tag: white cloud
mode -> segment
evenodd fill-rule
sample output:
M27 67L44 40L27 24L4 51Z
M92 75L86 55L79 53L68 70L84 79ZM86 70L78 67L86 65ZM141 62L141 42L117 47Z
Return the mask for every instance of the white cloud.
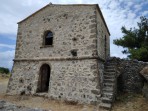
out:
M35 0L37 1L31 0L1 0L0 3L1 4L0 11L0 33L6 33L15 34L16 36L17 30L17 23L39 9L51 2L54 4L99 4L99 5L104 16L106 22L111 34L111 56L125 57L127 55L123 55L120 51L124 49L123 48L113 45L113 39L119 38L123 36L123 35L121 32L121 28L122 26L126 26L127 28L136 27L138 20L139 22L139 17L142 15L147 15L148 13L148 11L147 10L140 12L142 9L143 5L148 4L148 1L142 0L135 0L134 2L131 0L90 0L92 1L84 0L49 0ZM5 54L9 53L13 54L8 58L11 58L11 61L14 56L14 52L9 51L7 52L0 52L0 56L0 60L2 60L1 58L7 58L5 57L6 55ZM10 64L13 62L7 61L7 59L4 59L3 62L3 64ZM10 48L11 46L8 46L3 44L3 47L8 47ZM17 38L15 37L9 37L12 38ZM138 14L136 13L141 12ZM14 47L14 46L11 47L15 48Z
M148 11L145 11L141 14L144 16L148 15Z
M123 48L119 46L114 46L116 45L111 44L111 49L109 50L112 50L111 55L112 56L120 57L121 58L126 58L128 56L123 54L122 54L121 50L123 50Z
M31 0L24 0L26 1L22 0L4 0L0 1L1 6L0 9L0 33L7 33L16 34L17 32L17 22L21 21L23 19L32 13L46 5L48 2L48 0L45 0L44 2L41 0L35 0L37 1Z
M5 67L11 69L12 67L14 56L15 51L14 50L10 51L0 52L0 67Z
M138 4L134 6L135 10L135 12L140 11L142 8L142 4Z
M137 22L138 22L141 15L137 15L137 11L141 10L144 3L139 3L139 4L135 2L131 2L130 0L113 0L109 0L106 2L105 0L103 1L100 0L99 2L101 7L101 9L103 13L105 20L106 21L111 34L111 42L110 40L111 48L111 56L116 56L121 58L125 58L126 56L127 55L123 55L121 51L124 49L113 44L113 39L121 38L124 35L121 32L121 28L122 26L126 26L126 28L137 27ZM136 10L133 10L133 8L136 8ZM147 12L142 13L145 14L147 14ZM107 8L108 7L110 8Z
M0 44L0 48L7 48L14 49L15 47L15 45L2 44Z
M130 2L127 2L127 6L130 7L134 4L132 1L128 1Z

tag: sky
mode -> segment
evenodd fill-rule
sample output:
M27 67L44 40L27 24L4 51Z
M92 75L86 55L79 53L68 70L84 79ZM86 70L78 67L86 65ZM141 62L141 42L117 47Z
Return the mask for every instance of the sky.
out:
M110 50L111 56L114 56L122 58L126 58L126 55L123 55L121 51L124 49L113 44L113 40L119 38L120 38L124 35L121 32L121 27L124 26L128 29L132 27L136 27L137 23L140 19L139 20L140 16L143 16L148 17L148 0L0 0L0 67L5 67L10 69L12 68L15 51L16 38L17 30L17 22L21 21L22 20L28 16L51 2L53 4L99 4L100 7L108 27L111 34L110 38Z

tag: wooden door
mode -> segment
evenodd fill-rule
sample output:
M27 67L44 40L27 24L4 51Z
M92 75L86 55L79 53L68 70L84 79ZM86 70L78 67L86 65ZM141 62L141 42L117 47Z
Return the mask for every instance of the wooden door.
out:
M49 87L50 73L50 68L48 64L45 64L41 66L40 71L39 79L38 84L38 92L47 92Z

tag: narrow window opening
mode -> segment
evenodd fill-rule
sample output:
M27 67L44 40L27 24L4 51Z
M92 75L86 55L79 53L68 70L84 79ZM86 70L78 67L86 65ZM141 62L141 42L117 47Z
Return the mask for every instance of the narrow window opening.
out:
M53 45L53 33L50 31L46 31L44 35L45 36L44 40L45 38L45 43L43 44L48 45Z
M107 46L107 42L106 35L105 36L105 43L104 44L105 56L106 57Z

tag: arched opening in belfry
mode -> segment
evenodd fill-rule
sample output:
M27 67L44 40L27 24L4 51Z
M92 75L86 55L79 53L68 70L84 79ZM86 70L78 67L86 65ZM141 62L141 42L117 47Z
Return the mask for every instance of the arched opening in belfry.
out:
M53 45L53 33L50 31L45 31L44 34L44 45L46 46Z
M37 92L48 92L50 79L50 75L51 69L49 65L47 64L43 64L40 68L39 78L38 79L38 83Z

